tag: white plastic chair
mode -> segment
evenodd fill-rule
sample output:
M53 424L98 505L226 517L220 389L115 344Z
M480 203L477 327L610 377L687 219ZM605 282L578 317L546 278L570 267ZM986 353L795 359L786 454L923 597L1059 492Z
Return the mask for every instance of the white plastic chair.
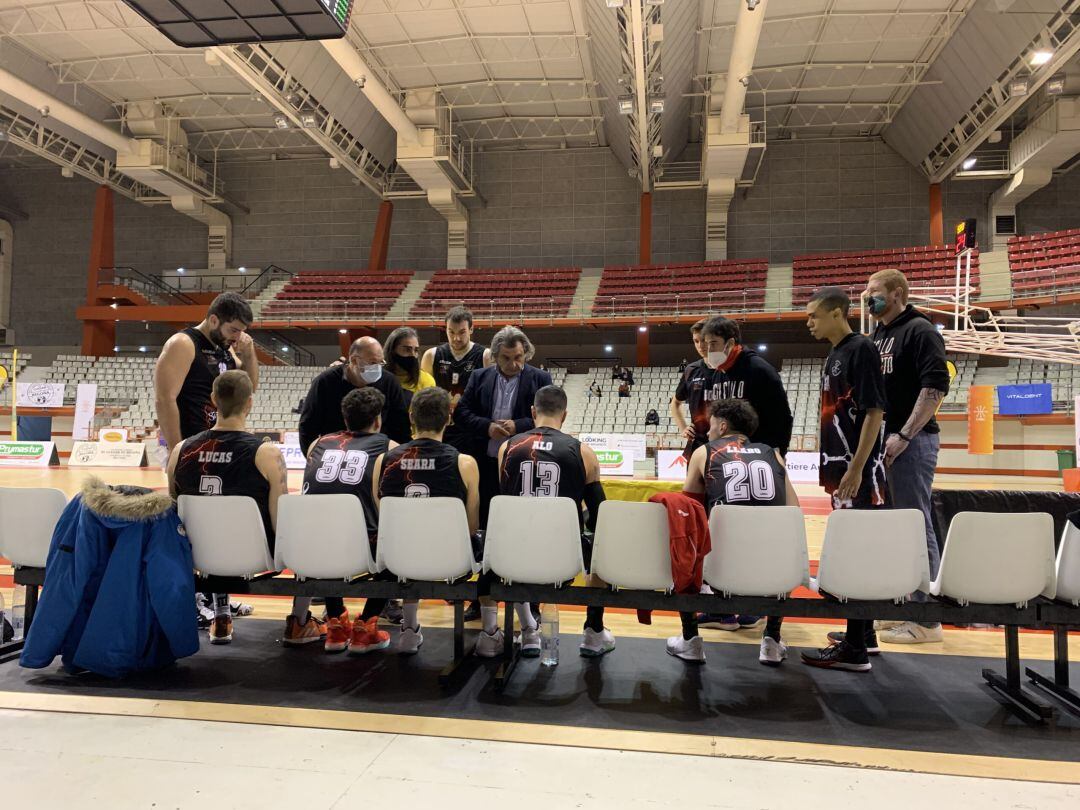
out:
M506 583L545 584L559 585L574 579L584 568L581 547L581 533L577 505L569 498L497 496L491 500L484 552L484 571L492 571Z
M929 590L929 563L923 513L912 509L895 509L859 510L835 510L829 515L818 568L817 589L841 600L891 600L901 604L915 590Z
M475 573L480 569L473 555L467 516L464 504L460 499L447 497L429 498L405 498L387 497L380 500L379 539L377 546L376 567L378 571L389 570L402 582L410 580L451 582Z
M1029 601L1041 595L1054 599L1056 578L1054 568L1053 519L1049 513L1010 513L960 512L954 516L950 525L937 579L932 584L930 593L935 596L943 596L962 603L1013 604L1023 608Z
M44 568L55 527L68 502L65 494L58 489L46 488L18 488L0 487L0 555L10 560L14 567L31 567Z
M1056 566L1056 596L1058 600L1069 602L1074 606L1080 606L1080 531L1071 521L1067 521L1057 553Z
M660 504L617 501L605 501L599 506L590 571L615 588L671 591L673 587L671 564L669 527L666 509Z
M347 580L376 570L371 554L363 507L359 499L350 494L331 494L309 495L283 495L278 502L275 560L275 569L290 569L299 581L309 578Z
M178 500L178 512L192 546L194 568L206 576L236 576L249 579L259 574L276 570L269 549L264 526L258 507L254 499L244 496L199 496L181 495Z
M705 558L703 572L705 581L716 591L724 595L787 597L797 586L809 586L809 569L804 514L797 506L741 506L717 505L710 514L710 534L712 550Z

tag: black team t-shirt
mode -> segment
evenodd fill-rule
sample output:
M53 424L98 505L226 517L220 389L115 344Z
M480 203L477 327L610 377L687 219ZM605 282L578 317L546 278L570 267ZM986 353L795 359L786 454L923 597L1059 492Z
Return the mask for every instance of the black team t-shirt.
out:
M433 376L437 386L447 391L451 397L451 415L465 389L472 371L482 369L485 350L483 346L474 343L464 356L459 359L454 356L449 343L444 343L436 347L433 363ZM451 422L444 435L444 442L463 452L467 451L471 445L471 437Z
M302 490L304 494L353 494L360 500L365 517L366 527L369 538L375 538L378 528L378 511L374 500L372 481L374 463L377 458L388 450L389 438L380 433L343 432L322 436L311 450L306 465Z
M534 497L569 497L578 507L579 522L583 525L580 507L586 489L586 472L578 440L554 428L540 427L514 436L507 441L500 476L500 490L503 495Z
M839 485L858 447L861 431L868 409L885 409L886 400L879 353L868 337L853 332L832 348L826 361L822 378L819 482L826 492L833 494ZM834 507L870 508L884 506L888 503L883 447L884 423L864 468L860 489L851 504L832 503Z
M380 480L380 497L454 497L466 502L467 488L461 477L458 462L460 453L450 445L427 438L421 438L401 445L386 454L383 461Z
M730 505L786 505L786 469L777 458L775 449L765 444L749 442L744 436L728 435L709 443L704 472L704 480L708 512L717 504Z

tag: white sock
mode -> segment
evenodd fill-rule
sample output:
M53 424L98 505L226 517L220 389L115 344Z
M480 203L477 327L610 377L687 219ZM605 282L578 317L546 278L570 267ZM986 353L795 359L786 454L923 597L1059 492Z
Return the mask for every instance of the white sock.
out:
M215 618L231 618L231 610L229 602L229 593L214 593L214 610Z
M407 628L415 630L419 630L418 611L418 602L412 601L406 601L403 605L403 628Z
M521 627L525 630L535 630L537 626L535 619L531 611L531 607L529 603L515 603L515 609Z
M498 629L498 605L486 606L481 605L481 611L482 625L484 633L492 634Z
M291 615L295 618L298 623L306 624L307 618L309 612L311 601L311 597L294 597L292 605Z

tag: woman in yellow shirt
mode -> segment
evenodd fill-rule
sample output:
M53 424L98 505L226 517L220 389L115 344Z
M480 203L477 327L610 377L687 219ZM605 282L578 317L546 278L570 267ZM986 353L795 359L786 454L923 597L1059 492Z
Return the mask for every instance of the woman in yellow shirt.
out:
M420 346L417 332L412 327L400 327L391 332L384 344L384 355L387 371L394 374L405 393L406 405L411 402L412 394L420 390L437 386L433 376L420 368Z

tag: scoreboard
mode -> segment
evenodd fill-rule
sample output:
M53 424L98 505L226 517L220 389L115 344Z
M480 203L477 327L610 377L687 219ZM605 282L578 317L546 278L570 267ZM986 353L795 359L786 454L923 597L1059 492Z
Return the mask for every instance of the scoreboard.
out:
M172 42L183 47L206 47L232 44L341 38L346 33L355 0L123 0Z
M973 249L977 246L976 239L976 219L972 218L960 222L956 227L955 253L960 254L967 250Z

